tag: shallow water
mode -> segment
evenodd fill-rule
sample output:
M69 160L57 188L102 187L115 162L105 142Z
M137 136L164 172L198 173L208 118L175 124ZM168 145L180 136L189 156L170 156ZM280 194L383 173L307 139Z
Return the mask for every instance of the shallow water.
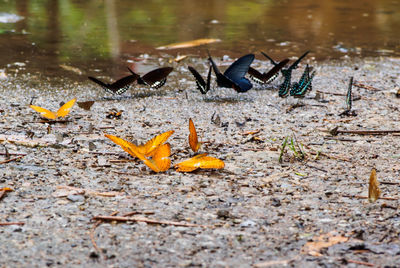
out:
M284 1L197 1L193 0L147 1L108 0L102 1L62 0L0 1L0 40L0 68L18 69L27 72L40 73L48 76L73 75L74 71L65 71L60 65L74 66L84 73L92 73L98 69L105 72L110 72L110 76L119 74L129 60L133 61L142 54L165 55L190 54L204 56L208 47L214 56L228 54L234 57L250 52L264 51L278 59L289 56L296 56L309 49L317 60L336 59L346 56L378 56L383 55L398 56L400 25L400 2L391 0L337 1L288 0ZM156 47L172 43L193 40L199 38L219 38L222 42L190 49L158 51Z

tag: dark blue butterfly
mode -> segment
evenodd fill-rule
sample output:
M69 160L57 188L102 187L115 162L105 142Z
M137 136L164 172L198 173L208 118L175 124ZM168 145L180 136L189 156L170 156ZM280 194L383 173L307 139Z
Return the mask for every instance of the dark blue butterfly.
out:
M207 80L206 82L203 78L193 67L189 66L188 67L189 70L195 78L197 87L199 91L203 94L205 94L210 90L211 76L211 66L209 67L209 71L207 76Z
M345 115L348 116L355 116L357 115L355 111L353 110L352 109L352 93L353 77L351 77L349 83L347 92L346 97L346 110L339 114L339 116Z
M310 51L306 51L305 53L288 68L286 69L282 69L281 71L284 77L284 81L281 85L278 92L279 96L280 97L284 97L288 96L291 86L291 79L292 71L297 68L297 66L300 62Z
M244 77L248 71L249 67L255 58L254 54L250 54L243 56L230 65L226 71L222 74L209 54L209 60L211 64L217 79L217 85L220 87L232 88L240 93L248 91L252 88L252 84L248 79Z
M295 83L292 85L292 89L290 91L290 95L298 98L303 97L308 90L312 91L312 80L316 72L315 71L310 74L310 72L312 68L308 66L308 63L307 65L299 81L300 82Z
M266 73L261 73L257 70L251 67L250 66L248 72L251 79L255 82L261 84L265 84L263 85L270 83L276 79L279 75L279 71L289 62L289 59L285 59L280 62L276 62L265 53L261 52L266 58L270 60L271 64L275 66Z

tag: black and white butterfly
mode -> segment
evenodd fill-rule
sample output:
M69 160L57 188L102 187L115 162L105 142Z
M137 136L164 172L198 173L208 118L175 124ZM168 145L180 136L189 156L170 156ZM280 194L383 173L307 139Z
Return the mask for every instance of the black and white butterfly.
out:
M209 71L207 76L207 80L205 81L203 78L193 67L189 66L188 67L189 70L195 78L196 82L197 88L202 94L206 94L210 89L211 79L211 66L209 67Z
M251 67L249 67L248 73L251 79L255 82L263 85L268 84L275 80L279 75L279 71L289 62L289 59L285 59L280 62L276 62L265 53L261 52L266 58L270 60L271 64L275 66L266 73L262 73L255 69Z
M173 68L171 67L166 67L160 68L153 70L142 76L140 76L139 75L135 73L128 67L129 71L134 75L135 75L139 76L137 79L138 84L142 85L146 85L152 88L157 89L161 87L165 84L167 80L167 76L172 72Z
M306 51L303 55L296 60L290 67L286 69L282 69L281 71L284 77L284 81L281 85L278 92L280 98L281 97L285 97L289 95L289 92L291 88L291 79L292 71L297 68L297 66L300 62L310 51Z
M139 77L139 76L135 74L131 74L133 75L126 76L110 84L102 82L96 78L92 77L87 78L99 85L107 91L107 92L120 95L127 91L130 87L132 83L136 81Z
M243 56L230 65L227 70L223 73L220 72L217 66L209 54L209 61L211 62L217 81L217 85L220 87L232 88L240 93L248 91L252 88L252 84L248 79L244 77L248 71L249 67L255 58L254 54L250 54Z

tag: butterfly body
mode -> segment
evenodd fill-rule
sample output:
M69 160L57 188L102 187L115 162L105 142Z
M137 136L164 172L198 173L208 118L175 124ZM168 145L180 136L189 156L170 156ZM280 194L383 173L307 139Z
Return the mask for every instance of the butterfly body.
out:
M126 76L122 78L111 84L105 83L93 77L89 77L87 78L99 85L108 92L108 93L121 95L129 89L132 83L136 81L139 77L139 76L135 74L131 74L133 75Z
M135 73L128 67L129 71L133 74L131 75L137 75L138 77L137 82L138 80L138 84L142 85L146 85L152 88L157 89L161 87L165 84L167 80L167 76L172 72L173 68L171 67L166 67L160 68L153 70L142 76L140 76Z
M217 79L217 84L219 87L232 88L240 93L248 91L252 88L252 84L248 79L244 77L248 71L250 65L254 59L254 54L250 54L243 56L237 60L231 65L228 68L224 73L221 73L218 68L213 59L209 55L209 60L211 64Z
M70 111L76 100L75 98L62 105L57 112L53 112L44 108L38 106L32 105L30 105L30 109L31 108L37 112L39 112L41 115L43 117L50 120L55 120L60 117L64 117L68 115Z
M310 72L311 68L307 65L299 81L300 82L295 83L292 85L292 89L290 91L290 95L296 97L304 97L305 94L309 89L311 92L312 88L312 80L316 72L314 71L310 76Z
M209 70L207 77L207 81L205 81L199 73L193 67L189 66L188 67L189 70L195 78L196 82L197 88L202 94L206 94L210 89L211 79L211 71L212 67L210 65Z
M279 71L289 62L289 59L285 59L280 62L276 62L265 53L261 52L266 58L270 60L271 64L275 66L266 73L261 73L257 70L251 67L250 67L248 72L251 79L257 83L262 84L266 84L270 83L276 79L279 75Z

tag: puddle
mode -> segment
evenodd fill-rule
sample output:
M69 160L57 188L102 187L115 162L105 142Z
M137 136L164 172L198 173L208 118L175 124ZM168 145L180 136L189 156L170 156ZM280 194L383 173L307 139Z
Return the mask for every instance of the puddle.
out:
M292 0L282 1L181 1L118 1L114 0L96 1L50 1L40 0L34 1L21 0L3 2L0 6L0 68L8 68L8 72L40 73L46 76L59 77L67 76L82 80L96 72L116 78L126 71L126 66L144 54L156 57L168 55L174 56L186 54L205 57L207 47L214 56L228 55L235 57L250 52L264 51L278 59L289 56L296 56L307 50L312 50L311 55L318 60L337 59L347 55L352 57L379 56L398 56L398 39L400 28L400 3L391 0L341 1L323 1L317 2L309 0L299 1ZM190 48L171 50L157 50L156 47L202 38L214 38L222 40L217 43ZM15 65L22 62L25 66Z

